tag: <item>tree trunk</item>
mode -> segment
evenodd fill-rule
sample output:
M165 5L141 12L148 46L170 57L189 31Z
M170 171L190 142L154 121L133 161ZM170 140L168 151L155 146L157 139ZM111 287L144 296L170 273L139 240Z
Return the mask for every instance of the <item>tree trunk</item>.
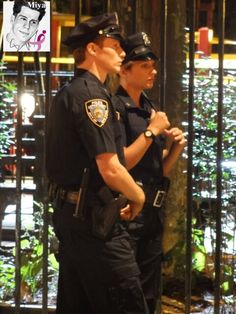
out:
M186 56L184 52L185 43L186 7L185 0L176 1L172 0L168 2L167 27L167 45L166 49L167 53L167 61L166 102L165 110L173 126L177 126L183 129L181 125L182 122L187 120L186 112L187 112L186 104L184 101L183 87L182 85L183 75L185 71L185 64ZM171 173L171 186L168 197L166 209L166 221L164 239L164 250L166 253L172 251L173 253L171 257L173 261L170 267L166 267L165 270L167 274L172 275L180 279L183 278L185 259L185 251L183 250L185 239L185 226L186 204L186 175L183 173L187 166L186 160L181 157Z

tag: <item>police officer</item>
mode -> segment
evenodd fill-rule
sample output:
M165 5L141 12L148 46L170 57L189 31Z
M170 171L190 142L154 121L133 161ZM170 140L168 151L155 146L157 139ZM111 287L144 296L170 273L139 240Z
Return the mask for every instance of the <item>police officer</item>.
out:
M59 278L56 314L103 314L148 313L139 278L139 270L129 240L129 236L120 222L120 218L132 219L141 211L145 198L143 190L137 185L124 166L124 159L120 128L118 117L111 102L110 96L103 84L108 73L118 73L125 55L120 45L121 36L116 14L111 13L97 16L77 25L65 42L73 52L77 70L74 79L57 93L51 106L48 121L46 165L48 177L50 182L50 195L53 199L55 208L53 216L54 227L59 240ZM119 198L121 192L128 200L128 204L118 209L118 216L114 223L114 205ZM99 232L107 223L110 232L105 234ZM94 213L101 214L98 227ZM108 215L113 215L111 219L106 219ZM107 194L110 201L106 202Z
M140 186L144 189L146 198L144 207L141 213L132 221L128 223L127 229L131 236L132 240L132 246L135 250L137 262L140 268L142 286L149 309L149 313L154 314L156 306L157 299L160 292L163 224L163 206L169 184L168 174L181 153L186 143L183 133L179 128L175 127L169 129L170 124L165 113L158 111L156 107L142 90L152 88L157 73L155 67L156 56L151 49L150 44L150 39L146 33L142 32L129 36L122 45L126 53L120 73L120 84L114 100L117 109L120 113L120 121L122 126L123 144L125 147L125 156L127 167L131 169L130 172Z

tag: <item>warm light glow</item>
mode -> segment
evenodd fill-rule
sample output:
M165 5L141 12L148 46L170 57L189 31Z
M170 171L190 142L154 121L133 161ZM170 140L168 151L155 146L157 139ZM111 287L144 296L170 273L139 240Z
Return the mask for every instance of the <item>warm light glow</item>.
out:
M210 43L213 39L213 29L209 29L208 32L208 39Z
M21 95L21 103L23 115L23 117L28 118L31 116L35 109L35 99L32 95L25 93Z

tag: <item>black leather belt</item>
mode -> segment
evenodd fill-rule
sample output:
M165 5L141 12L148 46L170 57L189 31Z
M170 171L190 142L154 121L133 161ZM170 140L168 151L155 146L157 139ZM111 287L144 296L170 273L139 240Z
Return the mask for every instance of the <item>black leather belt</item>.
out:
M72 204L77 204L79 197L80 197L79 192L74 191L72 192L68 192L66 193L64 198L61 198L67 202L71 203Z
M50 201L54 201L56 199L60 199L64 201L68 202L72 204L77 204L79 196L79 191L67 191L62 188L59 187L55 184L50 184L49 187L49 195Z

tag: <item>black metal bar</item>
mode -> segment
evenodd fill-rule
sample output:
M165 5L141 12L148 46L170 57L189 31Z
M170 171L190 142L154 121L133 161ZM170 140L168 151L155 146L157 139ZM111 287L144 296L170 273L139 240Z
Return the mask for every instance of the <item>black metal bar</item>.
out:
M216 187L217 191L216 210L216 236L215 259L215 278L214 301L214 314L220 314L220 304L221 294L220 290L221 280L221 246L222 236L221 223L222 201L222 168L221 164L222 160L222 146L223 140L222 136L223 128L223 88L224 67L223 63L224 59L224 46L225 24L225 0L218 0L218 32L219 36L218 55L219 64L218 73L218 108L217 119L218 117L217 126L217 174Z
M82 0L77 0L75 3L75 24L76 26L79 22L80 24L82 12ZM74 73L76 70L76 64L74 64Z
M2 60L3 56L3 20L1 24L0 39L0 60Z
M42 68L39 59L39 52L37 51L38 52L34 52L34 65L35 69L36 83L38 84L35 84L35 95L34 95L36 99L37 103L40 103L38 98L38 94L43 94L44 89L45 91L44 83L44 79L42 73ZM42 114L42 110L41 106L40 106L38 114Z
M80 22L82 13L82 0L77 0L75 4L75 25L76 25Z
M136 28L137 30L136 24L136 20L137 16L136 11L137 13L137 2L136 0L132 0L132 4L131 2L132 8L132 33L136 33Z
M44 153L43 164L44 162L43 169L44 169L43 174L42 182L43 190L43 223L44 221L43 228L43 295L42 314L48 314L48 236L49 218L49 214L48 210L49 210L47 194L47 178L45 170L46 145L45 138L44 139ZM51 99L51 52L46 52L46 81L45 88L46 86L45 95L45 111L44 130L45 135L47 131L47 122L48 110Z
M106 0L105 3L106 1L105 6L105 12L110 12L111 10L111 0Z
M194 91L194 72L195 68L194 63L195 43L194 40L195 26L196 4L196 0L188 0L189 16L189 86L188 91L189 95L188 118L188 162L187 185L187 203L186 226L186 261L185 284L185 314L189 314L191 310L191 292L192 266L192 223L193 195L193 185L192 181L193 173L193 122Z
M159 94L159 106L158 106L161 111L165 111L166 99L166 59L167 27L167 20L168 2L167 0L164 0L160 1L160 49L159 76L160 91ZM162 312L162 307L161 296L157 301L156 308L156 312L157 314L161 314ZM161 279L160 286L161 293L162 295L163 284L162 277Z
M159 106L162 111L166 110L165 109L166 101L166 53L167 25L167 21L168 1L166 0L162 0L160 6L160 87L159 102Z
M48 239L49 217L49 207L47 194L47 187L48 185L46 173L46 165L45 167L46 161L46 138L44 135L43 151L44 149L43 168L42 184L43 188L43 223L44 221L43 228L43 291L42 310L42 314L48 314L48 248ZM50 31L50 51L46 53L46 66L45 73L46 71L45 82L45 104L44 113L45 117L44 122L44 134L48 133L47 132L47 121L49 109L49 106L51 102L51 57L52 35ZM50 1L50 28L52 31L52 4Z
M16 217L15 240L16 244L15 265L15 314L20 314L20 301L21 297L20 293L21 279L21 219L21 188L22 166L22 162L21 158L22 152L22 112L21 99L23 84L23 53L19 51L18 56L18 70L17 93L17 115L16 138Z

